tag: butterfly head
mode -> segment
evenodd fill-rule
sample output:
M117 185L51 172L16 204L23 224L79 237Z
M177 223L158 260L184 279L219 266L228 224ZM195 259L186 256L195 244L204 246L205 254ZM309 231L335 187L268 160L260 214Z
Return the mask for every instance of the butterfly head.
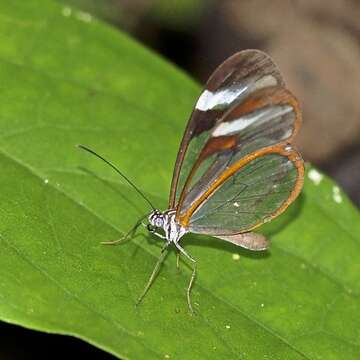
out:
M154 231L151 229L158 228L163 228L163 227L165 223L165 215L161 212L158 210L154 210L149 216L148 218L150 227L148 225L148 230L150 231Z

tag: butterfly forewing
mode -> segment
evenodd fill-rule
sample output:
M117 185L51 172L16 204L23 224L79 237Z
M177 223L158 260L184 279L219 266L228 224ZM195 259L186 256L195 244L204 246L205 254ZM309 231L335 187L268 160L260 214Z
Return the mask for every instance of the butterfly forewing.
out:
M303 162L297 151L286 148L276 147L262 150L257 156L249 156L235 163L227 170L231 175L224 174L223 178L211 184L205 197L206 201L201 200L194 202L180 220L188 227L189 231L197 233L205 233L211 235L221 235L234 234L250 230L271 219L286 209L286 208L298 194L302 186L303 172Z
M252 94L270 87L281 88L285 85L276 66L268 55L258 50L247 50L238 53L229 58L217 68L207 83L196 104L184 135L176 161L168 206L173 209L180 199L181 193L190 174L192 182L196 183L218 157L220 148L224 152L231 149L235 146L235 139L224 138L220 133L229 133L227 129L219 128L215 141L212 133L216 124L224 118L224 114L236 105L242 102ZM194 166L198 160L200 152L209 141L211 142L205 150L202 160L197 164L202 170L195 174Z
M178 205L178 215L184 214L195 200L200 197L211 183L227 168L246 156L260 149L281 143L290 142L300 125L301 117L297 101L289 91L280 87L269 87L254 92L244 100L230 108L216 124L210 133L209 139L200 151L196 161L191 170Z

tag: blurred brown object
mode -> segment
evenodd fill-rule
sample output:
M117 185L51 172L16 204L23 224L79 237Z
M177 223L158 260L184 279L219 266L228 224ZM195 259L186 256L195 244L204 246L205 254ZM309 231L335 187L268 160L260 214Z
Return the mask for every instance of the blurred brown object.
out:
M289 87L301 101L304 115L304 124L296 142L304 155L305 159L316 163L327 162L341 152L359 142L360 136L360 109L359 105L360 63L360 24L358 20L360 16L360 2L341 0L303 0L299 1L281 0L270 1L266 0L238 1L232 0L222 2L220 12L228 21L228 27L247 39L247 47L249 42L264 44L263 48L270 53L279 66ZM238 44L234 44L234 51L237 50Z

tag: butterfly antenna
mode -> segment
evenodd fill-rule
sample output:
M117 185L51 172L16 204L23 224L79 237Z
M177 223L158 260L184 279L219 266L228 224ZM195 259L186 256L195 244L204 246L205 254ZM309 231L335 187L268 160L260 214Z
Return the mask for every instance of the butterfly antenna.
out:
M96 153L96 152L85 146L80 144L78 147L84 150L97 157L103 161L115 170L123 179L127 181L127 183L131 185L146 202L150 205L153 210L155 210L155 208L151 202L140 190L135 184L120 171L117 167L100 155Z

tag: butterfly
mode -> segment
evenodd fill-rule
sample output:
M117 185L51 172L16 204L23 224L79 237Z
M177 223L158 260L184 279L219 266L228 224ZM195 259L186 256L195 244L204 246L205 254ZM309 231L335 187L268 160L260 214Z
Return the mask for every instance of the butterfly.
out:
M167 248L173 243L178 255L184 255L193 265L192 273L187 289L187 301L189 310L193 312L190 294L196 274L196 260L183 247L179 242L186 233L204 234L255 251L266 250L271 243L264 236L253 232L254 229L280 215L298 196L303 186L304 170L304 163L300 154L291 144L301 124L301 112L298 101L286 87L283 79L277 67L268 55L258 50L245 50L237 53L227 59L216 69L207 82L195 105L182 139L175 164L167 209L163 211L156 209L150 201L123 173L110 162L87 147L80 145L81 148L100 158L117 171L151 206L152 211L141 218L129 232L120 240L106 243L115 244L129 237L141 225L145 226L150 232L164 240L160 256L146 286L137 303L141 302L154 280L165 257ZM147 217L148 223L143 222Z

